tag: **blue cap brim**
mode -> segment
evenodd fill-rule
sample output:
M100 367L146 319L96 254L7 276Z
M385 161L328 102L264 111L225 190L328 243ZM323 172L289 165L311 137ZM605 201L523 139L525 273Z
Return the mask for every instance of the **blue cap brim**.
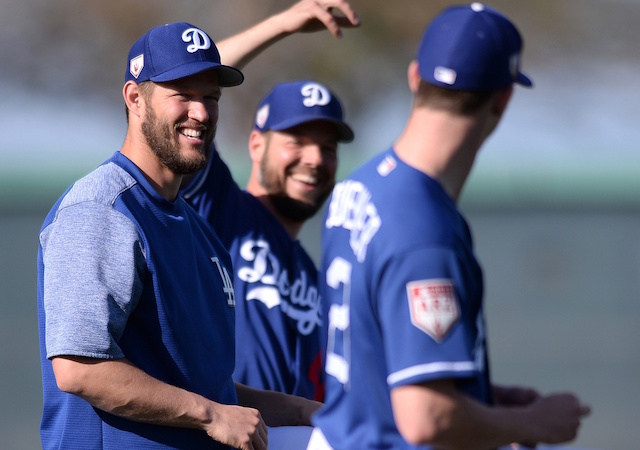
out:
M348 143L354 141L354 134L351 128L346 123L324 116L305 116L302 118L294 118L281 122L275 126L271 126L269 129L276 131L283 131L301 124L316 121L321 121L330 122L335 128L337 132L338 142Z
M517 83L525 87L533 87L533 83L531 79L528 76L521 72L518 72L518 77L517 75L516 83Z
M198 61L188 64L184 64L174 69L161 73L149 79L154 82L167 82L176 80L191 76L209 70L215 70L218 76L218 82L220 87L231 87L240 85L244 80L244 76L238 69L208 61Z

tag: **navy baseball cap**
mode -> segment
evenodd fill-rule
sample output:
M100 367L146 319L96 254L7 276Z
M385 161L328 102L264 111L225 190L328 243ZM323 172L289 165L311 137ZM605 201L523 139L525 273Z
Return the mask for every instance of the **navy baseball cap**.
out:
M277 84L260 103L255 116L254 129L263 132L269 130L282 131L303 123L319 120L331 122L335 127L340 142L351 142L354 138L354 134L351 128L343 121L343 109L339 100L326 86L314 81L304 80Z
M243 82L244 76L238 69L221 64L219 53L212 39L202 30L188 23L180 22L156 27L150 30L135 42L129 52L127 70L125 76L125 82L132 80L138 83L146 81L161 82L167 82L190 76L211 69L216 69L220 87L237 86Z
M529 77L520 71L520 55L522 48L522 39L519 32L511 21L499 12L480 3L474 3L470 5L449 7L435 17L425 31L417 55L420 74L423 80L438 86L459 90L484 91L500 89L515 83L528 87L534 85Z

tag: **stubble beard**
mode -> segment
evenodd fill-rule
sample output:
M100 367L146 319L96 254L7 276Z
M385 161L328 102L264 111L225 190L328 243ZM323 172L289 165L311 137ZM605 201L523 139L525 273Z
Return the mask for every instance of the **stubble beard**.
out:
M296 199L289 196L286 192L286 188L278 179L277 172L269 167L268 149L261 162L259 178L259 182L268 193L268 197L271 204L279 215L298 223L302 223L314 216L322 206L332 191L333 183L327 186L320 196L309 202Z
M153 108L149 107L145 118L141 127L142 132L147 144L162 164L176 174L189 174L194 173L205 167L210 153L210 147L215 135L215 129L207 129L203 147L203 151L198 153L199 157L186 158L181 154L178 136L177 126L173 126L166 121L160 121L157 117Z

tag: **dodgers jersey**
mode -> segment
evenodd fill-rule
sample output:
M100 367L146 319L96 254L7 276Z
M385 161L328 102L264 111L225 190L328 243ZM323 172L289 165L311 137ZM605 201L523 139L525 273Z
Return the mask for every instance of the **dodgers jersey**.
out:
M62 392L57 387L50 358L63 355L106 359L124 358L153 377L221 403L237 404L237 397L232 377L234 353L234 299L232 287L230 257L210 226L180 197L171 203L159 195L136 166L118 151L109 160L69 188L51 209L41 229L38 257L38 313L44 405L41 426L42 448L123 449L135 448L156 449L216 449L229 448L215 442L203 431L146 424L123 419L96 409L79 397Z
M375 157L335 187L325 217L322 242L323 254L321 272L325 274L320 284L328 326L325 403L314 419L314 425L320 429L331 447L340 450L413 448L403 440L394 423L389 393L394 387L440 379L454 379L459 389L483 403L491 403L482 307L483 285L481 269L474 255L469 227L453 201L438 182L402 162L391 149Z
M233 376L235 381L257 388L278 391L318 400L323 399L323 380L322 376L319 299L317 285L317 268L298 240L293 241L274 215L254 196L238 187L225 163L221 159L217 150L213 149L208 166L182 191L182 195L213 227L231 255L235 271L234 286L236 297L236 364Z

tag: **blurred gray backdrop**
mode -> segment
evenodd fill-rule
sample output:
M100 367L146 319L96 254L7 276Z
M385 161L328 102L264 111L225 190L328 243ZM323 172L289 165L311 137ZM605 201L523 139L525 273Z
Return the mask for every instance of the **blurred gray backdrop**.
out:
M460 202L473 230L478 256L485 270L490 351L494 379L499 383L531 385L543 392L573 390L594 407L574 445L609 450L636 450L640 393L636 381L640 366L640 145L638 105L640 101L640 0L497 0L486 3L503 11L515 21L524 36L523 70L536 82L533 90L518 88L504 120L482 151ZM293 4L284 0L183 1L152 0L3 0L0 11L0 449L38 449L41 396L36 320L36 259L38 230L49 207L68 185L119 149L126 131L121 93L129 45L153 25L183 20L205 28L217 41ZM443 7L457 2L438 0L355 0L351 2L363 21L360 30L345 30L341 41L323 33L288 38L265 52L244 70L246 81L241 87L224 90L217 142L240 184L247 178L246 139L256 104L274 82L305 78L322 80L341 96L357 140L341 147L339 179L371 155L388 147L402 130L411 101L406 85L406 66L414 54L425 24ZM304 226L302 240L317 260L319 244L319 219Z

